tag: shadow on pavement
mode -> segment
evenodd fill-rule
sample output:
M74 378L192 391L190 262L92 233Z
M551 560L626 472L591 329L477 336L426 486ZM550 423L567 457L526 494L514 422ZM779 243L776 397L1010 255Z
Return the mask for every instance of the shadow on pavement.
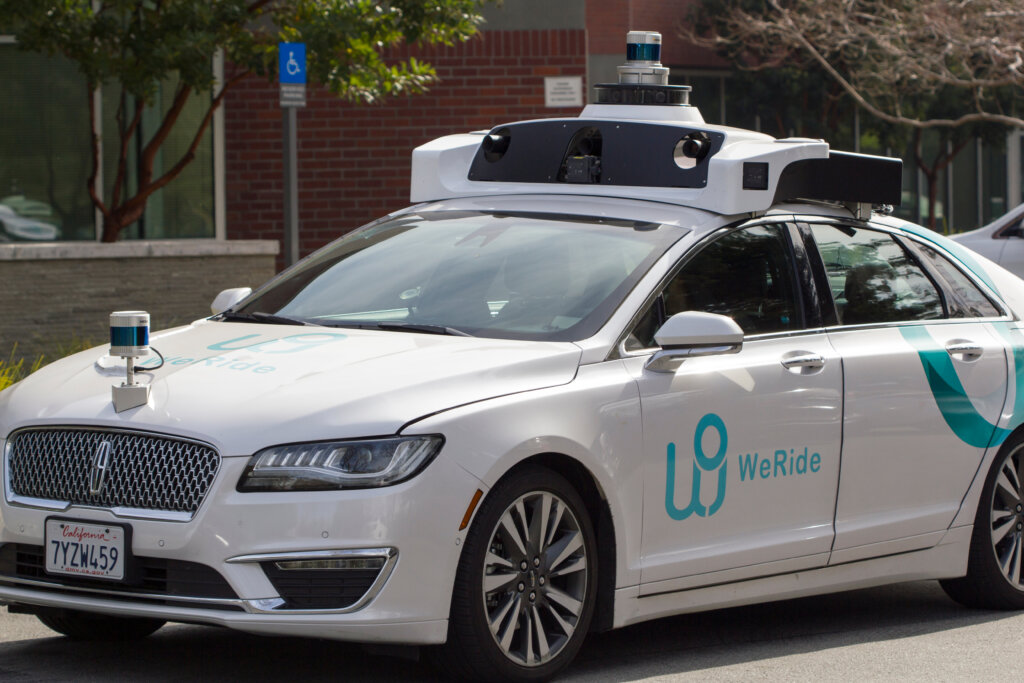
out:
M896 640L1015 617L1019 613L967 609L949 599L935 581L902 584L672 617L591 636L565 680L624 681L640 677L667 676L702 671L712 680L712 669L764 659L783 657L866 643Z
M714 668L856 644L896 640L1013 617L1016 613L976 611L960 607L946 597L936 582L921 582L673 617L592 636L561 681L624 681L650 677L670 677L703 672L701 678L712 679ZM145 640L129 644L109 643L78 643L57 637L0 643L0 680L16 683L43 681L278 681L282 680L368 682L445 680L424 663L404 657L373 654L355 645L322 640L254 636L211 627L170 625Z

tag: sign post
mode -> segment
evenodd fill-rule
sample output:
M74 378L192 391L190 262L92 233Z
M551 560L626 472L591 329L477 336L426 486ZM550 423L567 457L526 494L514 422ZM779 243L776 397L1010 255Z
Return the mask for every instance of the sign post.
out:
M280 94L279 104L282 108L284 199L284 261L286 268L299 260L297 153L297 108L306 106L306 51L304 43L279 43L279 72Z

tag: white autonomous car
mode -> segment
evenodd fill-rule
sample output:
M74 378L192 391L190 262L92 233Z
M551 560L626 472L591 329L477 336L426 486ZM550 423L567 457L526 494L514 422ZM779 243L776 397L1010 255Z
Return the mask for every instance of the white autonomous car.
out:
M144 312L119 312L112 317L112 344L60 360L0 394L3 495L0 505L0 600L73 638L145 637L167 621L213 624L255 633L422 645L453 676L513 681L548 679L571 661L588 633L681 613L917 579L936 579L961 604L996 608L1024 608L1024 283L987 260L926 229L885 215L901 194L901 161L832 151L823 140L785 139L704 123L683 86L668 86L657 34L630 33L628 62L579 117L521 122L435 140L413 151L412 206L339 238L252 293L226 292L215 316L150 336Z

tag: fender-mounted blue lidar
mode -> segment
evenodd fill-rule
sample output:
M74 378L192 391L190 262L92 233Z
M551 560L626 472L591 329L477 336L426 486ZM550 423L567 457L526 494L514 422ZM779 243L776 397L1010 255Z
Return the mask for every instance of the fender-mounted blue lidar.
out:
M127 375L124 384L112 386L112 399L116 412L121 412L144 405L148 403L150 386L135 382L134 363L135 359L149 354L149 337L150 315L144 311L118 311L110 314L110 355L122 357L126 360Z

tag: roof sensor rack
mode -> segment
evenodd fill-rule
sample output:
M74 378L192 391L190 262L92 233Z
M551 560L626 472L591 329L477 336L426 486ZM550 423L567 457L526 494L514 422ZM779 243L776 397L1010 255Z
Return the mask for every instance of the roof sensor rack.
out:
M505 193L563 194L619 197L666 202L731 216L763 212L781 203L811 200L847 203L858 216L867 216L873 204L899 205L902 189L902 160L832 151L824 140L801 138L777 139L759 132L707 124L697 108L688 104L689 87L668 85L668 69L660 64L661 35L655 32L629 32L626 64L619 67L619 83L597 85L598 102L587 105L578 117L515 122L499 125L484 133L446 136L415 149L410 197L414 202Z

